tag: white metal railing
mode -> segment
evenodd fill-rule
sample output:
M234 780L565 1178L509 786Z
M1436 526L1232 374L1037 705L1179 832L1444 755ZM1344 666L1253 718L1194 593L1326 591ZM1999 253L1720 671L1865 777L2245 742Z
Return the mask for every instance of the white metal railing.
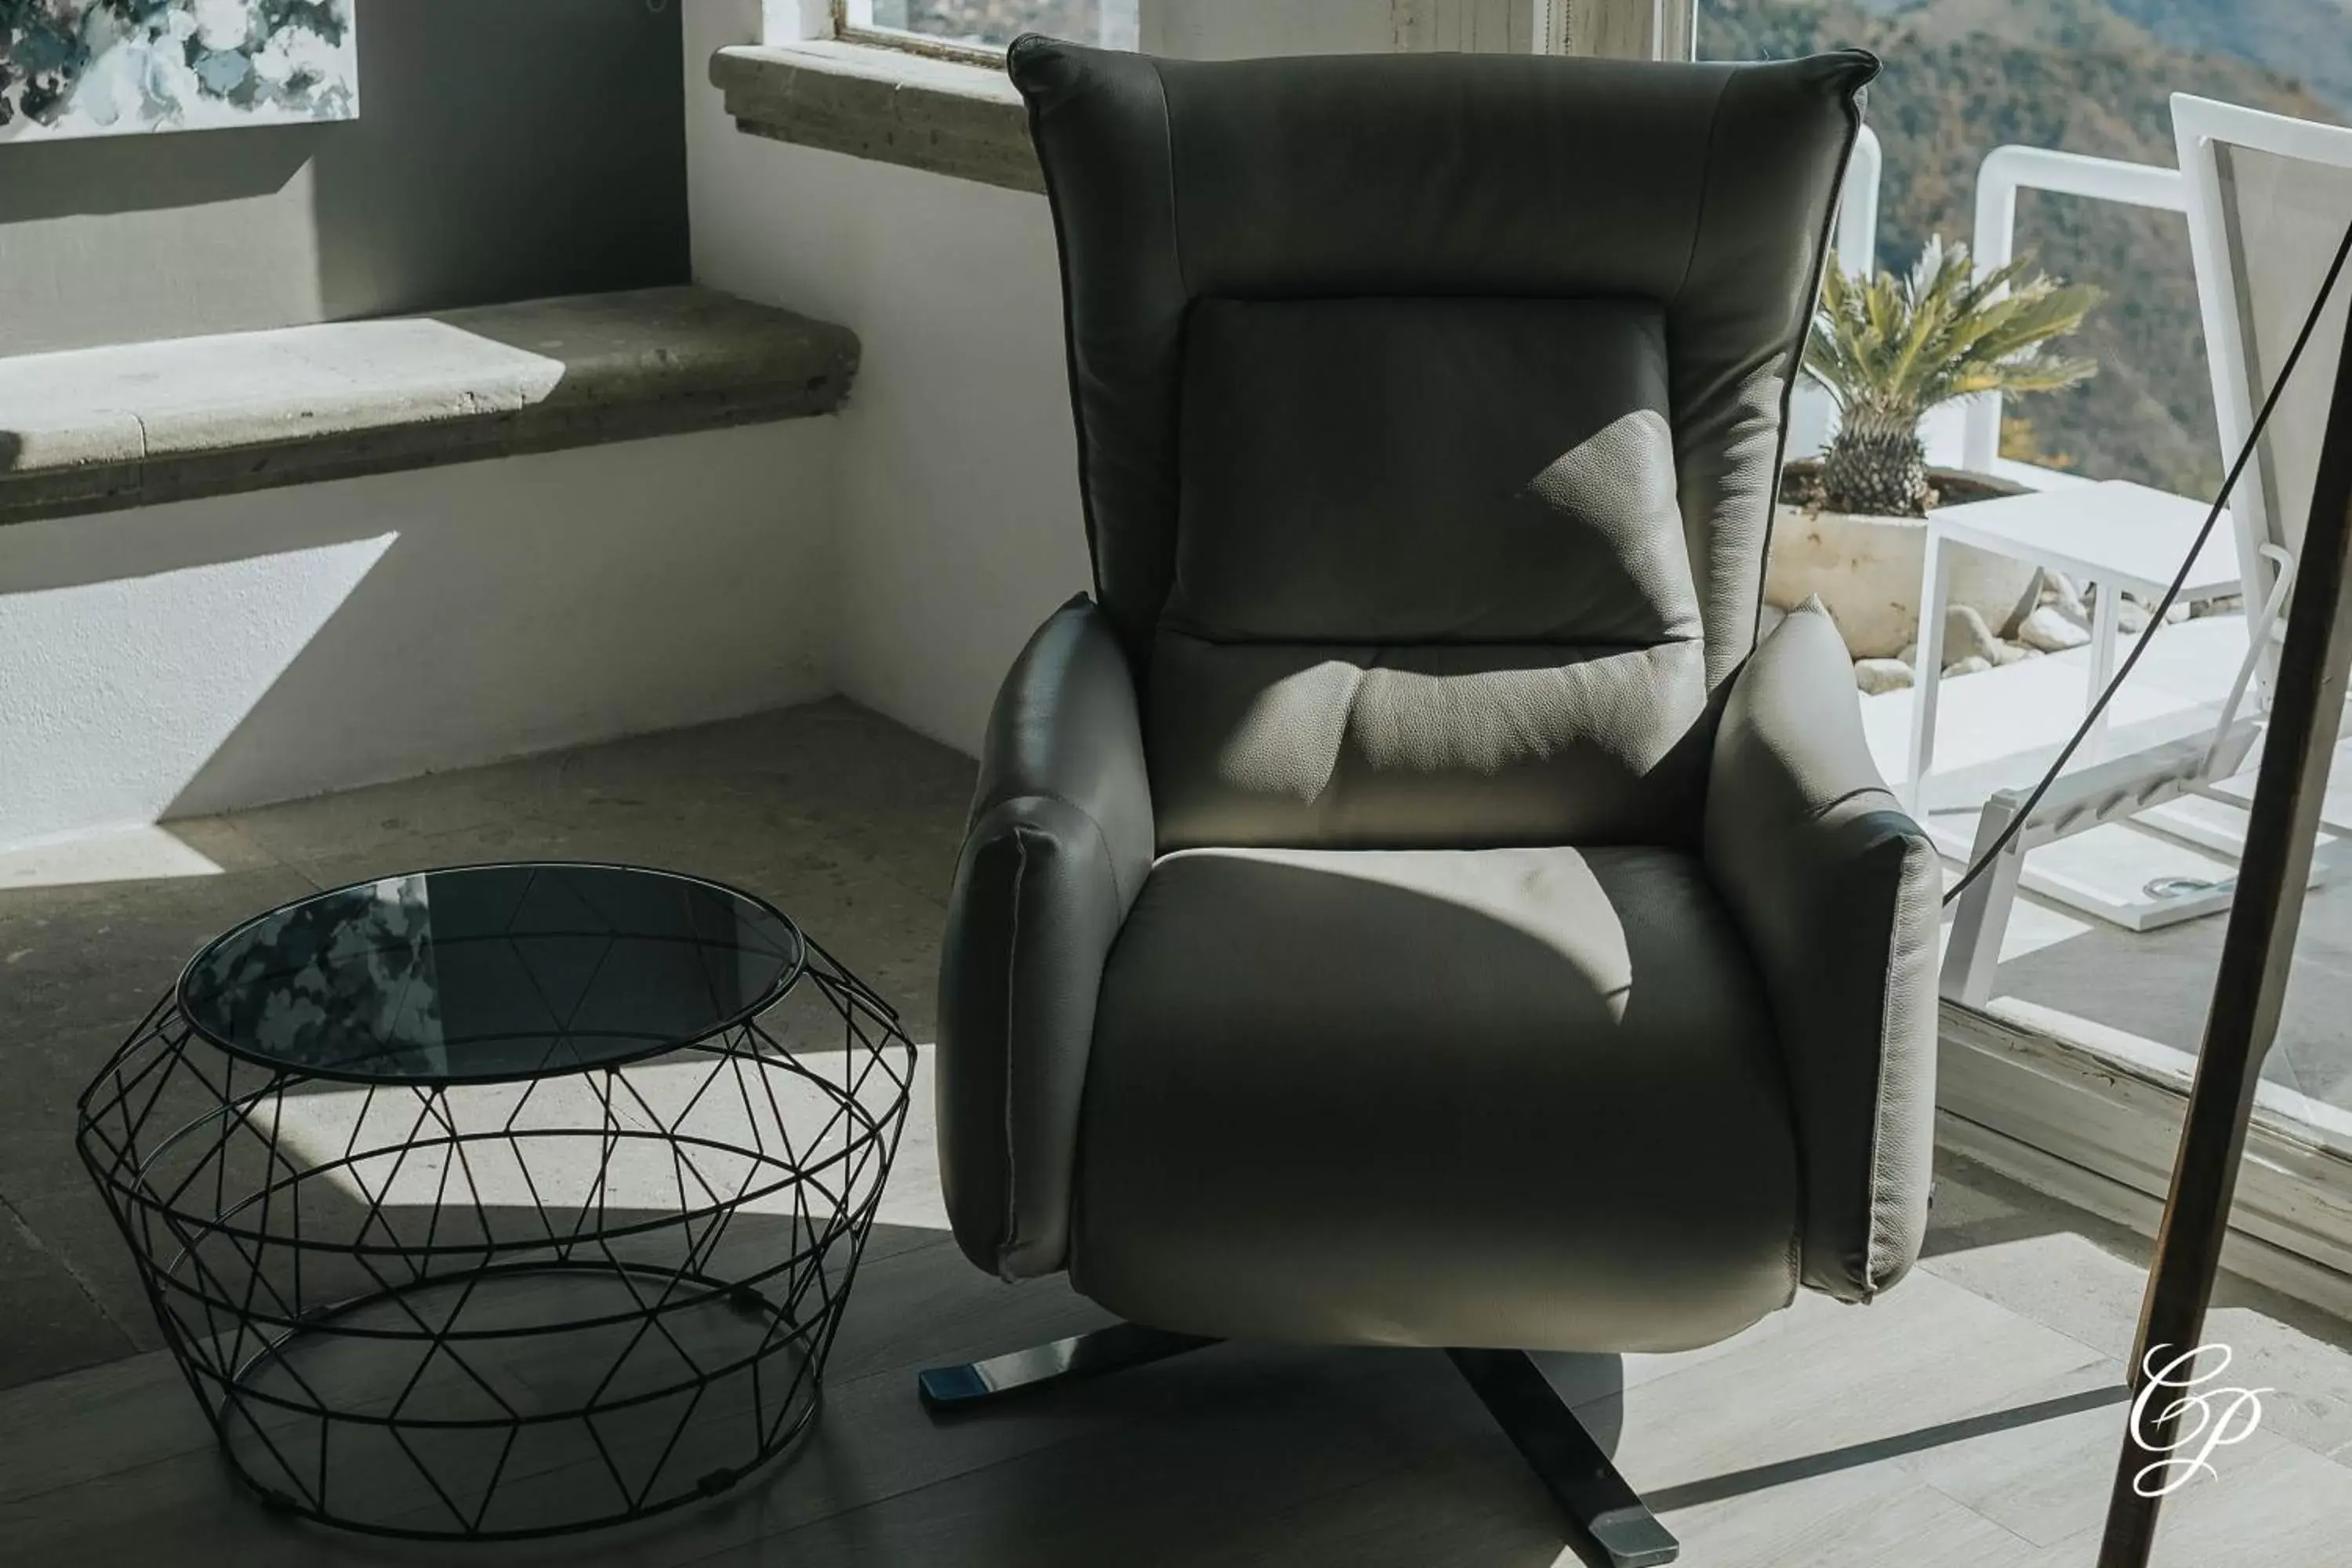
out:
M1993 150L1981 163L1978 179L1972 257L1980 270L2004 266L2014 257L2017 195L2025 188L2179 212L2187 211L2187 184L2178 169L2020 145L2003 145ZM1981 472L1995 472L1999 452L2001 399L1996 393L1969 399L1965 416L1960 467Z
M1874 131L1866 126L1861 129L1842 186L1834 239L1835 257L1843 272L1866 278L1874 272L1883 160L1881 144Z
M1842 184L1832 242L1835 262L1845 274L1867 278L1874 272L1884 153L1877 137L1867 126L1861 129ZM1786 454L1792 458L1817 454L1826 445L1834 425L1834 414L1826 393L1808 378L1801 376L1790 401Z

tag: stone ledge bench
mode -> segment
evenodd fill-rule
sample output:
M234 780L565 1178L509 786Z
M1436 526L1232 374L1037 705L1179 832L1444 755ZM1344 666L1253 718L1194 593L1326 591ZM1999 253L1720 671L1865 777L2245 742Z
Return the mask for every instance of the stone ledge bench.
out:
M537 300L405 316L0 358L0 523L111 510L310 482L825 414L842 405L857 367L860 344L849 330L692 286Z

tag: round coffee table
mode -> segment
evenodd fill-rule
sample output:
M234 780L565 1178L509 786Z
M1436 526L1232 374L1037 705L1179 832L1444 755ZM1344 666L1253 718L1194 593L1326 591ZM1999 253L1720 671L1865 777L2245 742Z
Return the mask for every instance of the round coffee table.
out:
M719 1492L793 1445L815 1417L823 1368L905 1119L916 1052L888 1006L768 903L698 878L617 865L483 865L393 877L308 898L255 919L205 947L79 1099L79 1148L131 1249L163 1333L236 1473L276 1507L321 1521L398 1537L515 1538L618 1523Z

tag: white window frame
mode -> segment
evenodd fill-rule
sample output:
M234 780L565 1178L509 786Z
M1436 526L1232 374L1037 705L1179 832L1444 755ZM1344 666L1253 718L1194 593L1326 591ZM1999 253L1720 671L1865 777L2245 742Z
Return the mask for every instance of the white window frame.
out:
M832 35L842 41L908 52L959 63L1001 68L1005 54L1002 47L942 37L877 25L872 20L873 0L831 0Z
M1385 8L1390 47L1401 52L1462 50L1612 55L1635 58L1690 59L1695 49L1696 0L1255 0L1259 5L1330 5L1348 4ZM824 9L824 34L842 41L993 68L1002 65L1002 49L880 26L873 21L874 0L814 0ZM1148 47L1159 21L1189 0L1139 0L1140 35Z

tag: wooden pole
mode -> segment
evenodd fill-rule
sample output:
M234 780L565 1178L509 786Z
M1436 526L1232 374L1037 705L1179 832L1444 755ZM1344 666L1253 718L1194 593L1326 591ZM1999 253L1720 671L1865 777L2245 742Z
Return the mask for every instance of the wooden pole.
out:
M2352 663L2352 333L2348 333L2336 369L2322 456L2268 719L2238 880L2129 1371L2134 1390L2143 1388L2151 1351L2184 1355L2200 1344L2263 1061L2276 1034ZM2134 1403L2115 1477L2097 1568L2147 1568L2162 1498L2137 1484L2143 1471L2170 1452L2179 1424L2170 1395Z

